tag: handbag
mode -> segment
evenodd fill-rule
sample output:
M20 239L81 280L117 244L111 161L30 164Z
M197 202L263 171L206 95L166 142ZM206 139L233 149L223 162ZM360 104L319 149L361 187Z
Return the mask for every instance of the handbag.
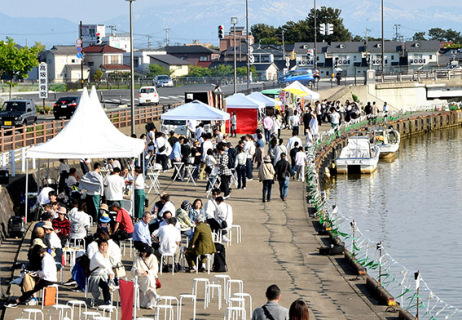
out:
M160 281L159 278L156 277L156 289L160 289L162 286Z
M43 305L46 306L51 306L56 304L56 299L57 289L58 288L49 286L44 288L44 292Z
M125 268L123 264L119 262L115 265L114 269L116 277L120 279L126 277L126 272Z

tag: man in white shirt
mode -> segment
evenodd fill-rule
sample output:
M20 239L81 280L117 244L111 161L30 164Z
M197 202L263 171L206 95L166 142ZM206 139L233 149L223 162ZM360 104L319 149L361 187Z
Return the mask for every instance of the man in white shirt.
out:
M207 134L203 135L204 141L202 145L202 162L206 163L205 162L205 157L207 156L207 152L209 149L213 149L213 145L211 141L211 136L209 133L205 133Z
M298 133L294 132L292 132L292 136L288 141L288 142L286 146L287 151L289 151L293 149L295 145L295 141L296 143L297 141L299 146L303 145L301 140L298 136Z
M308 163L307 158L302 146L300 146L295 158L296 174L298 181L300 181L304 182L305 180L304 168Z
M198 140L203 136L201 135L205 132L204 128L204 125L205 124L201 123L197 126L195 133L195 139Z
M251 135L247 134L245 138L244 147L244 151L246 154L247 159L246 162L246 175L248 180L251 181L253 178L253 174L252 172L253 168L253 164L252 160L255 153L256 147L255 149L255 144Z
M116 201L120 206L123 199L123 192L125 185L124 179L120 176L121 168L115 167L112 174L106 177L106 179L104 183L105 187L105 196L107 201L108 207L111 207Z
M296 110L294 110L294 114L290 117L290 122L292 126L293 133L296 133L297 136L299 133L300 116L298 115L298 111Z
M157 215L158 219L160 219L163 217L163 213L167 211L171 212L171 213L174 217L176 210L174 205L170 200L170 196L166 193L165 193L161 195L160 199L162 206L161 208L157 207L157 205L154 206L151 212L153 215Z
M335 110L337 109L333 108L332 107L330 116L331 120L331 123L332 129L337 130L338 130L339 125L340 121L340 114Z
M41 270L37 272L37 274L41 281L37 281L33 289L24 293L24 294L15 300L5 305L5 307L10 308L15 308L19 303L23 303L32 297L34 293L38 292L44 288L44 287L49 286L57 282L57 270L56 266L55 261L51 255L47 252L45 248L37 244L33 249L35 251L40 254L41 260Z
M168 170L168 157L170 154L172 150L172 148L165 137L164 137L162 132L156 132L156 138L155 142L156 146L156 162L162 165L162 169L165 170L163 171Z
M216 202L216 198L219 197L221 192L220 189L216 188L212 190L212 194L211 199L209 199L206 203L204 207L205 216L206 220L212 219L215 217L215 213L218 207L218 205Z
M180 250L181 234L180 230L175 227L177 221L175 217L170 217L167 222L168 224L160 227L157 234L157 238L159 242L159 248L154 252L159 260L161 259L161 255L166 254L174 254L174 261L175 265L174 268L178 270L178 266L180 254ZM165 264L163 267L168 265ZM166 262L166 260L163 261Z
M77 185L76 170L76 168L70 168L69 175L65 182L68 187L71 187Z

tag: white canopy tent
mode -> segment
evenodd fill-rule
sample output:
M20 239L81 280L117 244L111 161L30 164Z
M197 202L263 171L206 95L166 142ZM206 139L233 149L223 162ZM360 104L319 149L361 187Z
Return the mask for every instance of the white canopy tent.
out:
M206 104L200 101L195 100L193 101L177 107L161 115L161 120L187 120L210 121L222 121L229 120L230 118L229 114L223 111Z
M246 96L242 93L237 93L229 97L225 98L226 102L227 108L234 108L232 109L243 108L247 109L251 108L258 109L264 109L266 105L262 102L253 99L253 98Z
M260 92L252 92L251 94L247 95L247 97L257 101L262 102L264 103L266 107L276 107L282 104L281 103L281 102L269 97L265 95Z
M86 88L82 91L81 100L75 112L68 123L55 137L44 143L29 149L26 154L26 158L41 159L70 159L93 158L111 158L120 157L124 158L137 157L144 151L145 143L140 139L135 139L127 136L118 130L111 122L104 111L99 101L95 88L93 87L89 96ZM28 163L26 160L26 198L28 193ZM27 219L27 200L26 202L26 221Z

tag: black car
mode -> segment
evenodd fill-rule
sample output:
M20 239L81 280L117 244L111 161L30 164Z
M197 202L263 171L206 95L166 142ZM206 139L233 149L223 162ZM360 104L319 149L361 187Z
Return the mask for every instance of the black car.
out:
M33 100L27 99L21 100L11 100L4 102L0 110L0 127L5 128L9 128L18 127L36 122L37 118L37 113L35 104Z
M58 119L64 116L69 119L72 116L76 109L78 105L80 100L80 96L66 96L68 97L63 97L57 100L55 104L54 103L53 111L55 119Z

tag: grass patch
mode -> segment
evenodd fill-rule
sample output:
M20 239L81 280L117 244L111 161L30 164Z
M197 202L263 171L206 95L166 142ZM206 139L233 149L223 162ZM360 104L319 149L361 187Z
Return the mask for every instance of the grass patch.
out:
M65 84L51 84L49 88L50 88L51 91L59 92L63 92L67 91L67 85Z

